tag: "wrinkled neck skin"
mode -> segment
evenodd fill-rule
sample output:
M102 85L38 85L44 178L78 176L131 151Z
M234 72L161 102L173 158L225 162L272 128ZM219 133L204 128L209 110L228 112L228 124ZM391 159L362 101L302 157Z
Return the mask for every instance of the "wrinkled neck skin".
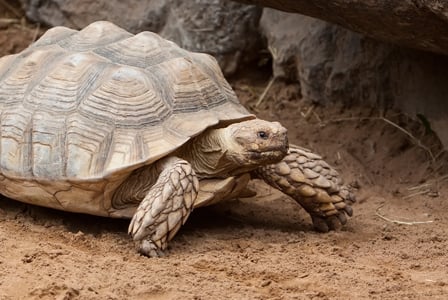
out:
M184 147L181 148L177 155L178 156L188 161L192 166L199 178L223 178L249 172L250 171L256 168L256 166L244 165L233 160L229 156L227 146L232 142L223 129L210 129L187 143Z

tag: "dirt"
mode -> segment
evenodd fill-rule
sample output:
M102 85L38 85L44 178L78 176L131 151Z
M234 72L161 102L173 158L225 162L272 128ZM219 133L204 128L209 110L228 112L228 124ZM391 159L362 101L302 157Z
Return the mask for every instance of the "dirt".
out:
M4 198L0 199L0 299L368 299L446 299L448 294L448 233L448 183L446 157L437 139L424 124L412 120L400 113L356 106L331 105L315 106L300 99L300 89L296 85L276 82L258 107L257 102L267 84L269 72L265 69L254 72L247 71L232 79L232 84L244 104L262 118L281 121L288 129L291 142L311 149L323 155L356 190L358 200L354 207L354 215L342 230L324 234L313 231L309 216L289 198L260 182L250 183L258 190L258 197L238 199L194 211L187 223L172 241L165 257L148 259L136 253L127 231L128 221L67 213L24 204ZM17 20L0 27L0 55L15 53L27 46L42 30L24 21ZM0 4L0 17L18 19Z

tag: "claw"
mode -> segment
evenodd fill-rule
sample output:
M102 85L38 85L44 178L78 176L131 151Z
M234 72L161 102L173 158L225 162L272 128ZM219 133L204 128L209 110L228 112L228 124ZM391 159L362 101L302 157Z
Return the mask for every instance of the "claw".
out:
M312 218L313 225L316 231L320 232L325 233L329 231L329 228L326 221L322 218L317 216L311 216Z
M347 205L346 205L344 209L344 210L347 214L347 215L351 217L353 214L353 210L351 206Z
M347 218L345 214L341 212L340 214L324 217L326 218L319 216L312 216L312 219L313 225L316 231L325 233L330 231L331 230L336 230L334 231L340 230L343 225L347 223Z
M137 241L138 252L143 255L145 256L152 257L160 257L165 255L166 254L151 241L146 239L145 239L138 242Z
M341 229L342 225L338 217L339 216L334 215L329 217L328 216L327 220L326 220L329 225L329 228L336 231Z
M341 212L343 213L339 213L337 216L341 224L344 225L347 223L347 218L345 214L346 213Z

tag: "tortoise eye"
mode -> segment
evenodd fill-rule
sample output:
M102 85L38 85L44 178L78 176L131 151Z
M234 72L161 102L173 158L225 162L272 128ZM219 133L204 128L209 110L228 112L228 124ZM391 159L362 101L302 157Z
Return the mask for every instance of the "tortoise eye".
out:
M268 139L269 135L269 134L264 131L259 131L257 134L259 138L264 139Z

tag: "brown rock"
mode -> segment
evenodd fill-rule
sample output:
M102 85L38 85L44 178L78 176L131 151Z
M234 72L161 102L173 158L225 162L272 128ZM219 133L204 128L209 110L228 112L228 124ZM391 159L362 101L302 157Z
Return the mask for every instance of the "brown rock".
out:
M273 71L275 77L300 82L302 95L305 99L315 102L364 102L383 108L395 106L414 117L418 114L423 115L430 123L433 130L437 133L445 147L448 148L448 71L448 57L422 51L404 48L376 41L338 26L302 15L282 12L266 8L259 23L273 57Z
M281 1L267 0L238 0L242 2L265 6L288 12L299 13L331 22L374 38L406 46L444 54L448 54L448 2L433 0L391 0L387 1L379 0L319 0L305 1L285 0Z
M214 55L226 75L231 74L236 71L238 65L247 58L254 57L246 53L253 53L260 39L257 26L261 14L262 8L224 0L210 1L153 0L149 1L127 0L123 1L115 0L100 0L96 1L84 0L75 1L55 0L36 1L32 0L21 0L26 12L27 17L34 21L52 26L66 26L76 29L80 29L95 21L102 20L110 21L123 28L133 33L147 30L158 33L165 38L169 39L191 51L204 52Z

